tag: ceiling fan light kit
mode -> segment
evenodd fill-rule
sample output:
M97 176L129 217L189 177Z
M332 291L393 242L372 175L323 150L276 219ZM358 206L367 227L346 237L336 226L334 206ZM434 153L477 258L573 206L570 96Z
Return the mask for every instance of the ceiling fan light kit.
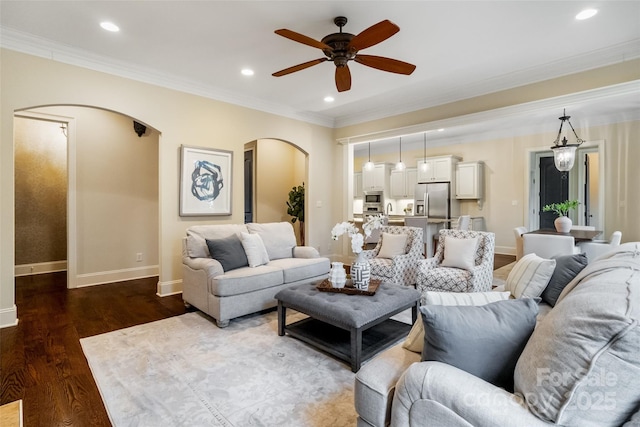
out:
M299 33L286 29L281 29L274 31L278 35L309 46L321 49L326 57L316 59L281 70L271 75L278 77L293 73L327 61L333 62L336 67L335 76L336 87L339 92L348 91L351 87L351 75L348 65L348 61L354 61L366 66L380 70L400 74L409 75L416 69L415 65L394 59L379 56L358 54L359 51L377 44L396 34L400 29L397 25L388 20L384 20L368 28L356 35L343 32L342 28L347 22L347 18L341 16L334 18L334 23L340 28L340 32L327 35L319 41Z

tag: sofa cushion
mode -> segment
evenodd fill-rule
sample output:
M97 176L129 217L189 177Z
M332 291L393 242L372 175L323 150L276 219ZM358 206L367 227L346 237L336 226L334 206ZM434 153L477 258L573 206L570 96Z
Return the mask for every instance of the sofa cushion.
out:
M330 262L328 258L284 258L282 259L274 260L269 262L268 266L279 268L283 270L283 277L284 283L292 283L298 281L320 276L327 275L330 269Z
M425 304L430 305L463 306L461 305L472 306L478 306L502 300L507 300L510 296L510 292L472 292L468 293L462 292L441 292L427 291L423 296ZM412 352L422 353L424 342L424 330L422 318L418 318L414 324L402 346Z
M237 235L233 234L225 238L212 240L208 239L205 239L211 258L216 259L222 266L224 271L227 271L242 267L247 266L248 262L246 254L240 239Z
M241 235L241 242L247 256L249 266L253 268L258 266L267 264L269 262L269 258L262 240L259 234L243 233Z
M396 256L405 254L405 248L408 236L407 234L394 234L383 232L381 239L381 246L377 257L380 258L392 259Z
M544 420L562 425L597 426L618 426L623 424L637 408L640 401L640 350L640 249L624 250L624 252L590 263L562 292L555 306L537 326L519 360L515 372L515 389L524 396L531 411Z
M506 290L510 292L516 298L524 298L522 297L534 298L539 297L547 285L555 269L556 261L542 258L533 253L530 253L521 258L512 269L507 278L506 283Z
M475 257L478 244L478 238L456 238L448 236L445 236L444 251L444 257L440 266L457 268L465 270L472 270L475 265Z
M187 236L186 247L186 252L189 257L196 258L209 258L210 254L205 239L215 240L227 237L233 234L240 236L241 232L247 232L247 227L243 224L226 224L222 225L199 225L189 227L186 232Z
M542 300L551 306L555 306L558 297L567 284L581 271L585 268L588 262L586 254L582 253L583 254L566 255L554 257L556 264L554 271L546 287L541 295Z
M480 306L449 306L425 305L420 308L424 322L425 340L422 355L422 361L439 361L455 366L491 383L510 390L513 386L513 374L516 363L535 326L538 309L537 301L530 298L499 301Z
M293 257L293 249L297 244L292 224L287 222L281 222L277 223L266 223L262 224L256 223L245 224L250 233L259 234L263 241L270 260Z
M256 268L244 267L227 272L210 280L210 294L222 297L247 293L283 284L283 272L281 268L266 265L255 267Z

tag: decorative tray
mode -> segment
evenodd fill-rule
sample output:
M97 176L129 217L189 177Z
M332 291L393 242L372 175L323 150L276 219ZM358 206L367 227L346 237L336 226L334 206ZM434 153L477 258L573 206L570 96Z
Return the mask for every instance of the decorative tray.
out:
M377 279L371 279L367 290L358 289L354 287L351 279L347 279L345 286L342 288L334 288L331 284L328 279L326 279L315 286L320 291L324 292L345 293L343 294L360 295L373 296L381 283L381 280Z

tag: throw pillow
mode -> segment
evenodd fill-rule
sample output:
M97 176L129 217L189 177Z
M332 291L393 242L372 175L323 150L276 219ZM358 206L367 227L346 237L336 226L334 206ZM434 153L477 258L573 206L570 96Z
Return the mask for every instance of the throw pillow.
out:
M510 291L515 298L535 298L540 296L547 285L554 271L556 265L556 261L542 258L533 253L526 255L519 260L508 275L506 282L506 290Z
M270 260L263 242L259 234L251 234L243 232L241 234L241 242L247 257L249 266L253 268L262 265L267 264Z
M444 258L441 264L444 267L453 267L471 271L475 265L475 256L478 242L478 238L466 238L462 239L445 236L444 249Z
M457 305L478 306L502 300L507 300L510 296L510 292L472 292L468 293L452 292L439 292L427 291L425 295L425 304L434 305L448 305L446 306ZM414 324L403 344L404 349L418 353L422 353L424 342L424 329L422 319L418 318Z
M513 374L518 359L536 325L538 306L536 299L525 298L522 299L499 301L480 306L448 306L426 305L420 308L424 324L425 334L424 348L422 354L422 361L439 361L454 366L495 385L513 391Z
M246 254L240 239L235 233L225 238L219 239L206 239L206 242L211 258L215 259L221 264L224 271L227 271L242 267L247 266L248 262Z
M637 250L633 258L615 257L590 263L563 291L555 306L538 324L518 361L514 375L516 391L522 394L530 411L543 420L562 426L621 426L638 410L640 375L640 257Z
M556 266L548 284L541 295L542 300L552 306L555 306L558 297L567 284L581 271L585 268L588 262L586 254L582 253L583 254L567 255L554 257L556 262Z
M274 260L293 257L293 249L297 246L293 225L289 222L279 222L275 223L250 223L246 224L249 233L254 234L259 234L265 247L270 260Z
M380 234L382 234L382 239L381 247L377 256L379 258L386 258L391 259L398 255L404 255L408 235L403 233L401 234L392 234L384 232Z

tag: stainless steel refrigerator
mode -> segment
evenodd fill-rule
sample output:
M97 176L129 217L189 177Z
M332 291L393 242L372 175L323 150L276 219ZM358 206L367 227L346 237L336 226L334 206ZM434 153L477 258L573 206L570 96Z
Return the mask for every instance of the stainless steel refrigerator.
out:
M452 211L451 187L449 182L438 182L436 183L420 183L415 186L414 216L425 216L431 219L450 219L458 213Z

